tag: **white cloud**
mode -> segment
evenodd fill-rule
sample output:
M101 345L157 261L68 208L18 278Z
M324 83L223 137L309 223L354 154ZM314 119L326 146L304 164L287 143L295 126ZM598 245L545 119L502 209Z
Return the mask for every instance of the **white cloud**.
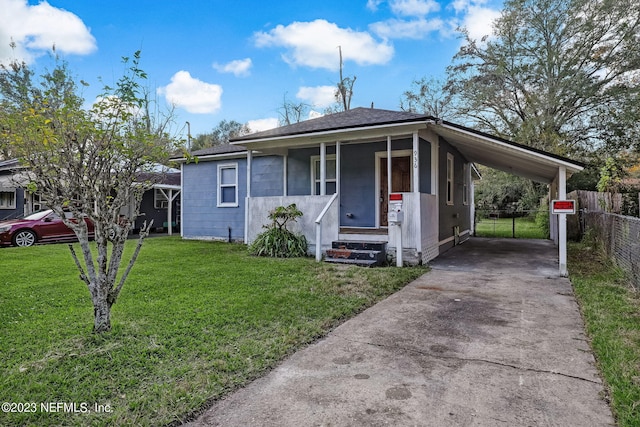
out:
M313 107L327 107L335 102L335 96L336 86L324 86L308 87L304 86L299 88L296 97L311 104Z
M461 25L467 29L471 39L480 40L485 36L491 35L493 31L493 24L496 19L500 17L500 11L477 5L470 5L467 9Z
M322 117L325 115L324 113L313 110L312 110L309 112L308 119L312 119L320 117Z
M23 61L30 63L43 54L52 49L54 45L57 52L69 54L85 55L94 52L97 48L95 39L81 19L76 15L63 9L54 7L45 1L36 5L29 5L26 0L0 0L0 55L0 63L6 63L13 60ZM11 50L10 43L15 43L15 48Z
M444 21L438 18L434 19L430 19L418 18L420 19L409 20L389 19L391 20L377 22L370 25L370 29L380 37L387 38L396 38L423 39L429 34L435 31L442 32L445 27Z
M377 11L378 7L382 2L384 0L368 0L367 3L366 8L374 12Z
M260 32L255 34L255 42L258 47L284 47L288 51L281 57L291 65L299 65L314 68L322 68L334 71L339 69L339 58L338 47L341 46L344 61L353 61L360 65L386 64L392 57L394 53L393 47L387 41L377 42L369 33L340 28L335 24L319 19L311 22L295 22L286 26L280 25L268 32Z
M252 133L276 128L279 124L278 118L265 118L261 119L251 120L247 123L249 128Z
M402 16L419 16L421 17L433 12L440 10L440 6L439 3L433 0L392 0L390 3L391 9L394 14Z
M250 73L250 69L252 66L252 61L249 57L244 59L231 61L225 64L221 64L215 63L212 65L214 69L221 73L231 73L238 77L244 76L248 76Z
M207 83L192 77L188 71L179 71L172 76L171 81L168 85L157 89L157 93L165 96L166 100L176 106L183 108L190 113L199 114L207 114L217 112L221 107L221 98L223 91L221 86L214 84Z

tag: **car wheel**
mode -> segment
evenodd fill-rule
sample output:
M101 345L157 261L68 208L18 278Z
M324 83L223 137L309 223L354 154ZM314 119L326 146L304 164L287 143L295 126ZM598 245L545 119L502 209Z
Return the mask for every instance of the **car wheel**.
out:
M33 246L36 242L37 238L34 232L29 230L20 230L15 234L13 238L13 242L15 246L24 247Z

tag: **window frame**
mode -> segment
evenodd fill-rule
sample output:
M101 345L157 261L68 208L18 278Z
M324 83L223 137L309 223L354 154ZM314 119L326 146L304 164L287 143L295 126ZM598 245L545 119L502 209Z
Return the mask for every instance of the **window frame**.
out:
M6 194L13 195L7 198L10 203L6 204L6 205L1 202L4 200L4 197L0 197L0 209L5 210L15 210L17 205L17 193L15 188L11 191L7 191L7 189L3 189L5 190L0 190L0 194Z
M455 162L453 154L447 152L446 167L446 189L445 187L446 195L446 205L454 205L454 180Z
M465 163L463 167L463 205L469 205L469 181L470 177L469 175L470 165L469 163Z
M217 165L217 207L239 207L238 196L238 179L239 175L238 164L237 162L235 163L226 163ZM227 169L233 169L235 177L235 182L231 184L229 183L222 183L222 171ZM231 188L233 187L235 189L234 194L234 202L224 202L222 198L223 188Z
M161 188L154 188L154 208L157 209L167 209L168 207L168 199Z
M320 193L316 192L316 184L320 184L320 178L316 179L316 170L319 176L320 171L316 165L320 166L320 155L315 155L310 157L311 171L310 170L311 184L311 195L319 195ZM337 186L337 170L335 170L335 178L326 178L325 185L330 183L334 183L336 188L336 192L338 191ZM335 154L326 154L326 160L327 164L332 159L336 168L337 168L337 159ZM331 195L335 193L328 193L326 186L325 191L326 195Z

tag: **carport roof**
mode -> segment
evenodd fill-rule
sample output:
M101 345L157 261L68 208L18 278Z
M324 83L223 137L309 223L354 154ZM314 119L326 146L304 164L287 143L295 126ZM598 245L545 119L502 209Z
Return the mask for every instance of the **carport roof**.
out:
M314 145L323 142L337 141L346 142L391 136L408 135L421 129L430 129L457 149L468 161L481 164L540 182L551 183L557 176L559 167L565 167L568 176L585 168L583 163L497 137L454 123L441 120L429 115L368 108L356 108L344 112L332 114L298 123L248 135L233 139L230 143L258 151Z

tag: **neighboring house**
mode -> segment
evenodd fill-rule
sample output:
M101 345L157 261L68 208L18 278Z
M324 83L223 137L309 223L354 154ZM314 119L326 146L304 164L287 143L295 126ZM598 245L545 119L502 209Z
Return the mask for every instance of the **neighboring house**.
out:
M29 193L26 189L27 181L24 167L22 167L17 159L9 159L11 160L0 161L0 220L19 218L29 214L42 208L42 204L38 195Z
M477 177L472 161L550 184L555 183L558 189L564 188L567 175L582 169L582 165L567 159L517 144L423 114L363 108L351 110L237 138L229 145L194 152L198 162L176 159L182 162L182 214L181 233L183 238L237 240L251 243L268 222L268 212L278 206L295 203L304 215L293 227L309 240L311 251L317 254L347 241L366 241L387 242L388 253L397 258L397 247L402 246L402 260L412 264L426 262L469 237L473 231L473 179ZM388 221L390 207L397 208L395 199L401 198L404 220L399 226Z
M139 179L154 182L153 187L144 193L141 201L139 214L135 219L132 229L134 233L142 227L146 220L148 225L152 219L153 221L152 230L157 232L162 231L167 231L169 235L174 231L178 231L180 222L181 211L181 203L180 199L181 187L181 181L180 172L159 172L157 173L145 173L140 175ZM130 218L133 213L133 206L124 209L122 214ZM169 218L171 218L171 227L169 224Z
M166 230L171 234L171 230L177 230L180 222L180 171L171 170L167 172L162 172L141 174L140 180L149 180L154 183L152 188L144 193L140 207L140 214L134 221L133 229L138 230L145 221L154 220L153 228L157 231ZM5 161L0 161L0 220L22 217L46 207L39 195L30 193L26 188L28 180L24 167L20 165L17 158ZM129 206L123 209L122 214L130 219L133 215L133 206ZM173 227L169 227L169 216Z

